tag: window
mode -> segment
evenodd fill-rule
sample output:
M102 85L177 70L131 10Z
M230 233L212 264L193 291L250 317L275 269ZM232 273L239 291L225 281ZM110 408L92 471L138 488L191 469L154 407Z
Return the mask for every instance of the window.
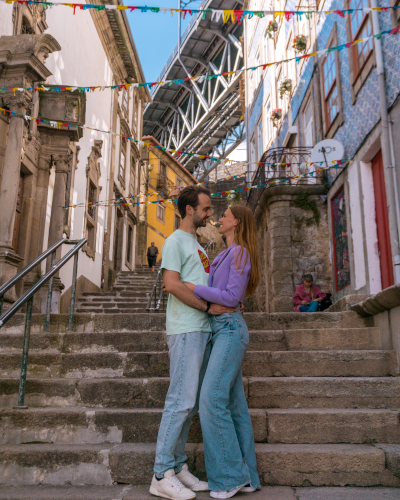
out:
M251 164L250 166L250 170L253 171L256 169L256 166L253 164L257 162L256 157L256 138L254 134L253 136L250 143L250 160Z
M350 28L352 41L368 37L372 35L371 22L368 15L363 11L355 10L350 16ZM351 48L352 52L354 70L353 79L355 80L360 72L372 51L373 47L373 42L371 38L357 44ZM369 7L368 0L349 0L349 9L361 9Z
M263 154L263 124L262 120L260 120L257 127L257 160L255 161L259 162Z
M323 64L323 77L324 99L324 107L325 115L326 131L328 130L339 112L338 92L337 87L336 72L335 55L333 50L326 57Z
M180 217L176 214L175 213L174 227L175 231L177 229L179 229L180 221Z
M93 204L97 201L96 198L96 187L92 181L90 179L89 183L88 194L88 206L87 210L88 214L92 219L93 220L95 220L96 216L96 207L91 204Z
M123 91L122 98L122 107L125 114L125 116L128 112L128 94L127 90L124 89Z
M166 205L167 204L159 202L161 203L157 203L157 211L156 215L158 219L164 223L165 223L165 213Z
M121 146L120 157L119 170L119 174L120 180L125 181L125 171L126 157L127 141L125 138L121 138Z
M251 70L248 72L249 76L248 80L249 84L249 105L251 105L253 99L254 83L254 77L253 73L255 73Z
M132 160L132 164L130 174L129 194L131 197L135 195L135 166L133 158Z
M131 225L128 225L127 245L127 257L126 259L129 264L131 264L132 256L132 250L133 234L133 230Z
M272 128L271 114L272 112L271 106L271 102L269 99L265 106L265 116L264 121L265 119L266 139L266 146L268 146L272 138L272 133L273 135Z
M165 188L167 184L167 169L166 165L160 162L159 169L158 185L157 183L158 188Z
M309 147L313 147L314 145L313 130L313 118L312 101L310 97L303 114L304 118L304 139L305 141L304 146Z
M261 53L262 52L258 51L254 62L254 66L257 68L254 70L255 76L255 80L254 89L256 92L258 88L261 80L261 76L262 68L260 67L261 63Z
M176 177L176 187L181 187L183 186L183 182L181 178L177 176Z
M268 63L270 58L269 48L270 50L270 48L268 32L266 31L264 34L264 64Z

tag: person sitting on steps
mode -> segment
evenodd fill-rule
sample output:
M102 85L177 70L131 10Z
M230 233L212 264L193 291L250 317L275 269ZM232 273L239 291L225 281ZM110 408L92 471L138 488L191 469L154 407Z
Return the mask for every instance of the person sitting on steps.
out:
M313 284L313 276L310 274L303 274L303 284L298 286L296 289L293 300L295 306L294 309L295 312L317 312L319 308L320 302L326 298L326 296L317 286Z

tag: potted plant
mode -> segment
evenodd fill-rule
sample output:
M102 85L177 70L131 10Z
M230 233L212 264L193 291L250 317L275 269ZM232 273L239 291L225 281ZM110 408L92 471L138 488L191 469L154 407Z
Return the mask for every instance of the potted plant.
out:
M266 32L268 33L268 37L271 39L275 38L274 37L274 33L278 31L278 26L279 28L278 22L270 20L267 26Z
M301 35L297 35L293 40L293 48L295 49L296 53L303 53L306 51L307 45L307 38L305 35L299 34Z
M271 117L272 123L273 121L273 126L276 127L278 126L278 123L282 116L282 109L280 108L275 108L277 109L272 110Z
M284 99L283 98L286 93L287 93L289 96L292 90L292 80L286 77L281 81L281 82L278 89L280 96L281 99Z

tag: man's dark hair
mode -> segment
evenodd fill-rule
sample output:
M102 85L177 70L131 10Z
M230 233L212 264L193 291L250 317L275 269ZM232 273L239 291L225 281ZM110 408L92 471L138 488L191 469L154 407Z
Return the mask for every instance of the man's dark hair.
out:
M199 194L204 194L210 197L211 192L203 186L188 186L180 191L178 198L177 207L182 219L186 216L186 206L189 205L195 209L199 204Z

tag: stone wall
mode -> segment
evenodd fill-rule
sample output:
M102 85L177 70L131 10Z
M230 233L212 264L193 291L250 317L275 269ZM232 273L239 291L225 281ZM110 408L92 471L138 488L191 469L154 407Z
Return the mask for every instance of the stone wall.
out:
M293 311L293 297L296 287L301 283L303 273L309 273L313 275L315 284L326 292L331 292L331 267L329 255L329 236L326 200L321 196L325 191L325 187L318 185L302 185L298 186L279 186L270 188L264 191L255 213L258 230L258 243L260 262L260 284L256 295L257 307L260 311L273 312ZM315 200L320 216L319 225L314 222L310 225L298 222L304 217L308 218L312 216L312 212L295 206L295 201L298 195L303 193L309 193L310 199Z

